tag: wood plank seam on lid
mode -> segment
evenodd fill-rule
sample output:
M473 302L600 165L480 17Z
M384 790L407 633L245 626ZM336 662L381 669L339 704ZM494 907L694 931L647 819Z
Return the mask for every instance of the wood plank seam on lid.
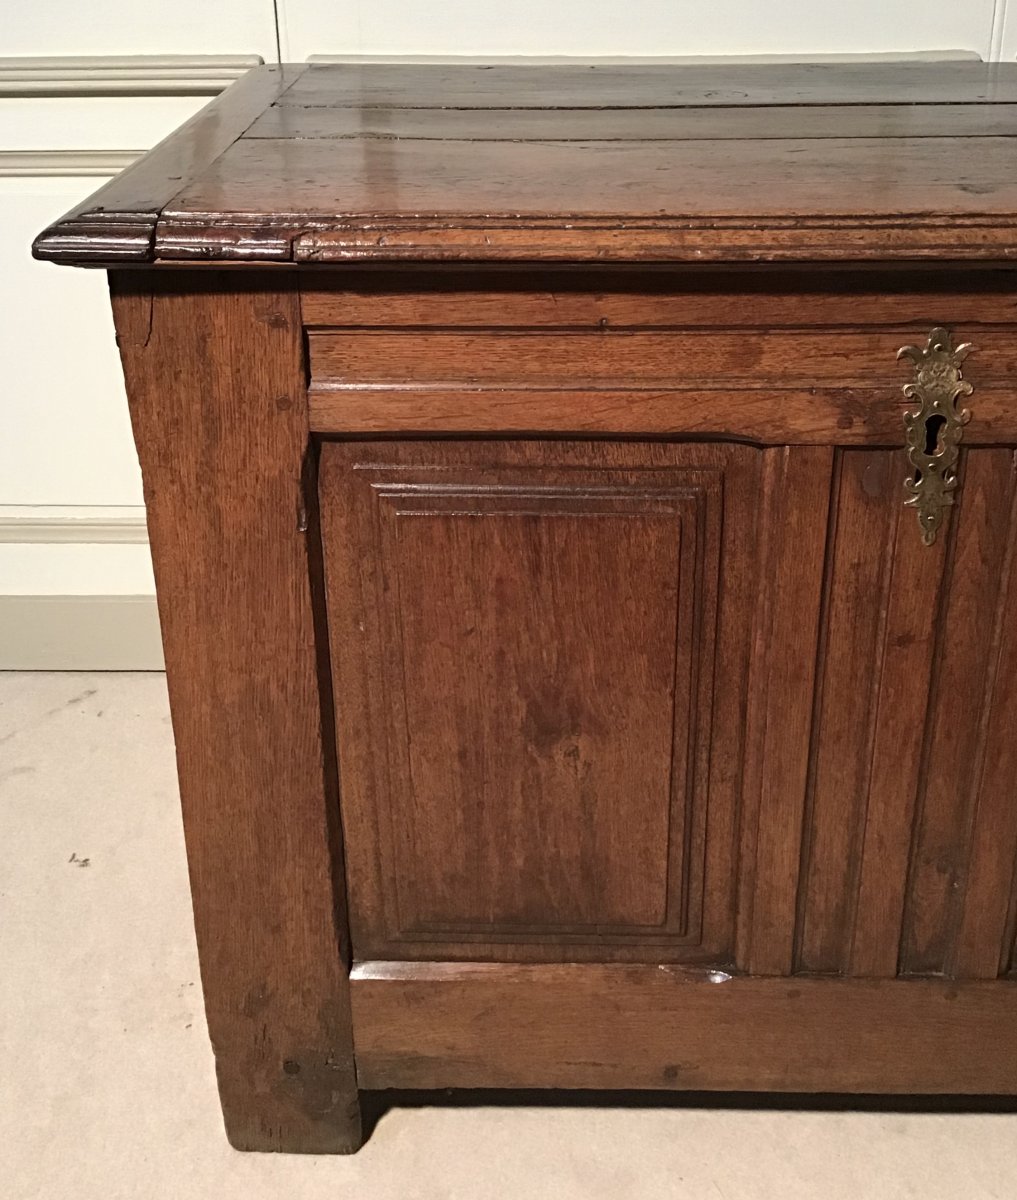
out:
M478 108L507 107L552 109L585 107L590 109L707 106L765 107L775 102L814 105L1000 103L1017 100L1017 75L1008 64L968 63L936 64L911 63L679 65L574 66L526 67L431 64L420 66L375 64L311 65L300 85L280 100L281 105L303 107L353 107Z
M810 140L849 137L878 137L1013 136L1017 133L1017 104L979 105L820 106L808 107L775 104L767 108L603 109L414 109L381 107L364 109L269 107L242 136L246 139L285 138L339 141L378 140L513 142L542 141L597 143L759 139L764 140Z

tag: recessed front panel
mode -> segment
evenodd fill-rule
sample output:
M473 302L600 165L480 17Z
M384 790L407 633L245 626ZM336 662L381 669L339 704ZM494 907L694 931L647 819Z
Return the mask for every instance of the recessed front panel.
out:
M710 802L715 706L739 695L747 643L744 612L721 609L722 572L747 573L752 520L748 507L760 452L740 447L419 443L415 446L332 444L322 452L322 508L334 667L346 699L339 711L339 754L355 955L484 957L487 942L500 957L639 956L642 945L653 958L717 953L730 936L732 779L741 752L735 722L718 735L729 747L714 765L716 808ZM718 681L718 642L731 667Z
M407 932L444 929L526 931L550 926L639 928L681 924L685 757L672 755L674 717L687 709L695 608L695 520L703 492L658 491L645 496L492 485L485 489L395 488L380 493L385 565L390 578L389 651L401 663L405 694L393 715L404 728L406 753L395 762L403 785L391 800L404 836L397 836L402 924ZM424 841L432 853L413 853ZM688 620L675 621L680 604Z

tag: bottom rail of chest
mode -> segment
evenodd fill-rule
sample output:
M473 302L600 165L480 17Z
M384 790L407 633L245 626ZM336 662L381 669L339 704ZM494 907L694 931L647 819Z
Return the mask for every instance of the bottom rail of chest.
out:
M531 965L372 962L355 965L351 985L358 1082L364 1088L503 1087L882 1093L1011 1093L1017 1090L1017 983L751 978L657 966Z

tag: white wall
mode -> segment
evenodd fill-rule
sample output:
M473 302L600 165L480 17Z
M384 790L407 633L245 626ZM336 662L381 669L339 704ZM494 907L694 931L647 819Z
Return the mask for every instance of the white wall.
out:
M723 55L777 53L899 52L948 48L972 50L989 59L992 46L994 9L1002 16L1007 0L779 0L775 3L748 0L509 0L279 0L283 56L299 61L312 54L567 55Z
M1013 0L998 0L993 26L993 36L991 42L989 58L993 60L1012 61L1017 58L1017 2Z
M220 30L233 55L141 58L114 55L97 62L51 53L72 46L63 40L76 22L82 26L77 42L92 50L82 13L95 11L67 5L67 19L56 20L52 3L21 7L15 27L0 32L0 50L7 50L12 40L36 56L0 59L0 281L4 302L0 327L0 669L12 666L155 666L160 662L140 480L116 351L104 272L54 267L31 259L31 240L43 228L186 119L259 58L259 49L275 57L271 0L247 0L253 14L249 32ZM141 6L124 4L109 39L119 51L166 50L167 4L149 5L146 31L137 25ZM135 643L121 654L116 645L119 628ZM189 17L195 22L199 7L191 0ZM53 603L30 604L32 597L48 597ZM128 597L149 597L141 608ZM48 25L59 31L47 41ZM238 14L239 0L226 7Z
M145 543L82 553L82 547L64 543L24 548L10 541L24 517L34 532L41 517L79 521L82 532L112 515L142 521L140 478L130 433L103 272L57 268L31 260L30 243L38 232L207 102L210 88L202 95L147 97L94 95L74 97L0 95L0 277L6 302L0 328L0 361L3 365L0 450L0 594L152 591L151 575ZM0 64L0 88L12 73Z
M25 628L26 597L113 599L153 594L140 487L102 273L35 263L29 250L32 236L205 103L254 56L275 60L277 32L272 0L95 0L87 6L70 0L38 0L5 10L1 33L0 86L0 279L5 301L0 331L0 665L102 665L109 644L97 642L92 663L87 646L66 652L75 636L73 606L39 605L56 628ZM991 58L1017 58L1017 0L856 0L851 6L829 0L715 0L459 0L277 0L282 57L295 62L316 55L611 56L872 53L956 49ZM153 621L148 646L115 660L122 666L157 661ZM103 614L93 606L81 627L100 628Z
M269 60L275 57L275 30L272 0L90 0L25 0L5 5L0 35L0 54L8 56L211 55L255 53Z

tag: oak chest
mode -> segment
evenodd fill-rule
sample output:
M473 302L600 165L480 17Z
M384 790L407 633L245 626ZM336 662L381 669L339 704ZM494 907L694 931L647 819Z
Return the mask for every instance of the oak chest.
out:
M107 268L148 504L206 1005L228 1135L238 1148L350 1152L360 1144L358 1088L538 1087L969 1093L1017 1091L1017 568L1017 66L897 65L841 67L286 67L258 69L36 242L37 257Z

